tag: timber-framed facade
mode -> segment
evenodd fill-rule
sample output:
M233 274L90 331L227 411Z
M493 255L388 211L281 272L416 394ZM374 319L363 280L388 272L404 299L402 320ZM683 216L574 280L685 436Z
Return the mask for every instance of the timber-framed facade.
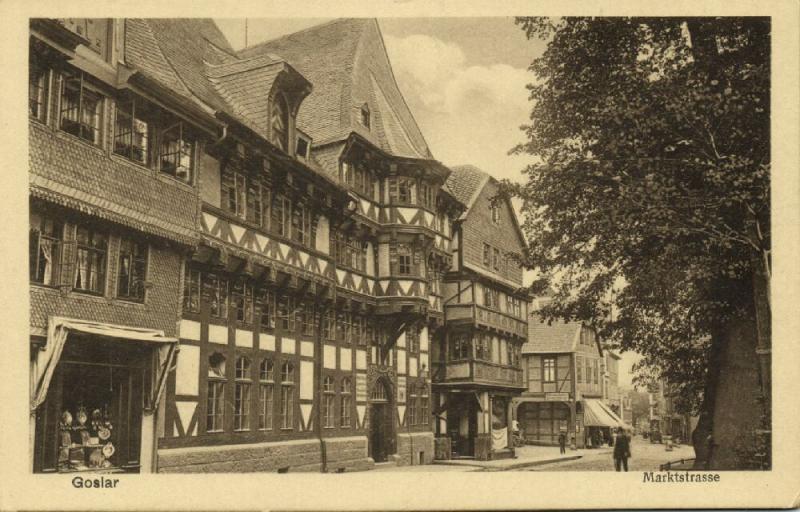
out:
M505 291L510 311L477 313L475 327L508 339L500 366L486 361L486 383L498 398L519 385L517 332L523 329L525 305L515 306L522 277L472 271L464 262L464 216L470 207L447 184L452 171L434 159L395 82L376 20L338 20L235 52L211 20L61 19L31 21L29 92L30 106L32 465L36 472L102 470L135 472L336 471L368 469L376 463L425 464L434 458L434 422L441 400L431 386L435 350L448 351L446 284L466 279Z

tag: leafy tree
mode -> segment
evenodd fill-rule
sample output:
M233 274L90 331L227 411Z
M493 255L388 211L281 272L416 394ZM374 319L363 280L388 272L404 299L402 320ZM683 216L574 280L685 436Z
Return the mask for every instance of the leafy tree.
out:
M527 168L525 184L507 183L506 193L522 198L523 227L529 241L522 263L541 272L531 291L555 290L553 300L539 310L547 318L575 318L592 322L611 347L640 352L639 379L663 378L679 392L677 404L685 412L712 411L718 362L731 322L749 322L761 348L770 346L769 317L770 235L769 226L770 136L769 132L770 20L759 18L517 18L526 35L549 40L546 51L529 66L538 80L530 86L531 124L523 127L528 141L514 150L537 157ZM765 390L769 389L769 365L765 356L761 379Z

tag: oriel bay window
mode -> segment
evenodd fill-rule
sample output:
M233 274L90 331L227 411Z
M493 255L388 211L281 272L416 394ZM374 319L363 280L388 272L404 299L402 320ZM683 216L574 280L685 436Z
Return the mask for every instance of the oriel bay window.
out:
M478 332L475 337L475 358L479 360L487 361L491 361L491 339L487 334L482 332Z
M141 242L129 239L121 239L120 249L118 273L117 297L135 301L144 301L145 293L145 282L147 270L147 245Z
M397 176L390 176L387 180L390 204L402 204L409 205L414 204L414 198L416 190L416 178Z
M449 351L448 354L448 359L452 361L455 360L464 360L470 358L471 336L469 332L458 332L450 334L448 342Z
M409 244L397 244L396 254L397 261L395 274L399 275L416 275L414 260L414 252L412 248Z
M208 362L207 383L206 420L206 432L222 432L224 428L224 405L226 370L226 360L223 354L216 352L209 356Z
M324 428L335 428L335 388L333 379L329 376L325 376L323 382L323 408Z
M287 361L283 363L281 370L281 429L293 429L294 395L294 368L291 362Z
M104 293L108 239L107 234L98 231L91 227L78 226L76 232L76 249L75 272L73 286L75 290L99 294Z
M338 231L332 232L333 244L333 252L337 265L345 267L362 272L366 272L367 251L366 244L351 235Z
M63 229L63 223L50 215L44 215L32 212L30 216L29 249L29 272L30 280L41 284L53 286L59 283L62 253Z
M243 356L239 356L236 360L235 373L234 400L234 429L240 431L249 430L250 404L250 388L251 384L250 365L249 359Z
M83 72L64 73L62 84L60 111L60 128L64 131L81 138L93 144L100 144L101 113L103 96L91 87L86 81Z
M261 430L271 430L273 427L273 417L274 367L271 359L263 359L259 368L259 405L258 428Z

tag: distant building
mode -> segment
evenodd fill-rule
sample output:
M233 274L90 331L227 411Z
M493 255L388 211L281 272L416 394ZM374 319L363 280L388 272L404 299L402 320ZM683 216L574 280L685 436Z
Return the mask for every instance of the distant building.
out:
M610 430L623 424L620 418L605 402L606 383L603 374L604 352L593 328L580 322L554 322L550 325L534 318L530 321L528 341L522 348L523 367L526 390L514 402L517 417L527 443L556 445L560 431L575 439L576 447L595 446L603 442L610 436Z
M673 391L662 379L648 388L649 411L649 428L651 432L656 432L663 436L670 436L674 439L679 439L686 443L690 441L692 432L697 423L697 419L688 415L679 413L674 406Z

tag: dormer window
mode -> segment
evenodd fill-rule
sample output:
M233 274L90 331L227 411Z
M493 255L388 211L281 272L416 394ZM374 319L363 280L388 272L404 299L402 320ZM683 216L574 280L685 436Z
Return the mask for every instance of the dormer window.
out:
M271 136L272 142L283 151L288 151L289 114L289 108L285 96L280 93L276 93L273 98L270 120Z
M370 131L371 126L370 111L368 105L365 103L361 108L360 112L361 120L361 124Z

